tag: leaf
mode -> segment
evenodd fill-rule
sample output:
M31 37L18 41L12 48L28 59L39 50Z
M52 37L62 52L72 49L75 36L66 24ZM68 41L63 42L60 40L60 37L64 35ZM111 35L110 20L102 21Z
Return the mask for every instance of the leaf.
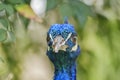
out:
M4 63L5 62L2 57L0 57L0 61Z
M24 3L24 0L5 0L6 3L15 4L20 4Z
M77 13L84 13L86 15L93 16L93 13L90 6L88 6L82 2L77 0L73 1L71 1L69 2L76 14Z
M7 34L5 30L4 29L0 29L0 41L4 41L7 37Z
M57 6L60 1L58 0L47 0L47 11L52 9L56 7L57 7Z
M31 0L23 0L26 2L24 3L30 4Z
M63 2L60 4L59 5L58 7L58 2L59 4L60 2L60 0L53 0L48 0L47 5L47 10L56 8L57 6L59 10L61 16L63 17L68 16L68 17L73 16L77 19L75 20L78 21L81 27L82 25L82 28L85 24L87 20L88 16L92 16L93 18L94 14L91 9L90 6L88 6L82 2L78 0L61 0Z
M8 16L12 15L14 12L15 12L13 6L9 4L3 4L1 3L0 7L0 11L5 10L5 14L4 12L5 16L7 12Z
M71 11L73 11L70 5L68 4L62 4L59 8L60 13L62 16L63 17L67 16L68 17L72 16L73 14L73 12Z
M5 43L14 42L16 40L15 35L12 31L7 31L7 39L3 42Z
M25 4L20 4L22 5L18 5L15 7L18 12L23 16L29 19L32 19L39 22L43 22L41 18L35 14L31 7L29 5Z
M28 26L30 20L29 19L24 17L21 15L20 18L22 22L25 26L26 30Z
M0 17L4 17L6 14L5 10L3 9L4 10L0 10Z
M2 3L0 3L0 17L2 17L6 15L5 9L5 5Z
M77 15L77 19L81 26L83 27L85 24L87 20L87 16L80 14L82 15Z
M13 14L14 14L15 11L14 10L13 6L8 4L6 5L5 6L6 11L9 16Z
M5 7L6 6L2 3L0 3L0 11L4 9Z
M0 18L0 22L7 30L8 25L8 21L4 18L2 18L1 20Z
M16 40L15 35L12 31L8 31L9 37L9 41L14 42Z
M78 21L79 23L80 21L81 26L84 26L87 20L87 17L90 16L94 16L94 14L89 6L88 6L80 1L71 1L69 2L73 9L71 10L74 12L74 16L76 16Z

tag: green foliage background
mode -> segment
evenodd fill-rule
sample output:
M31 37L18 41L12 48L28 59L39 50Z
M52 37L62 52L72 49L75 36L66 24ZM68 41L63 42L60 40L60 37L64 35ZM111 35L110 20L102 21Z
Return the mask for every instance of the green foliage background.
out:
M47 0L47 4L46 15L43 19L43 22L41 23L34 21L34 23L39 23L39 25L44 25L47 30L52 23L51 20L54 20L54 23L62 23L65 16L68 16L70 24L74 24L74 25L78 33L79 43L81 47L81 53L77 61L78 65L77 72L77 80L119 80L120 76L120 11L119 9L120 5L120 1L118 0L102 0L104 1L102 6L98 6L97 2L92 4L92 5L85 4L82 0ZM29 5L30 1L31 0L1 0L0 3L0 80L5 80L8 74L8 73L12 73L14 76L12 80L21 80L20 77L22 71L21 67L22 63L22 57L26 56L29 49L34 50L32 51L37 51L38 54L42 54L38 51L39 46L40 47L46 48L31 39L28 33L28 27L30 22L31 16L34 16L34 14L27 17L26 19L24 15L19 14L20 11L16 9L16 4L17 6L22 4ZM25 14L30 14L26 12ZM52 18L51 14L53 14Z

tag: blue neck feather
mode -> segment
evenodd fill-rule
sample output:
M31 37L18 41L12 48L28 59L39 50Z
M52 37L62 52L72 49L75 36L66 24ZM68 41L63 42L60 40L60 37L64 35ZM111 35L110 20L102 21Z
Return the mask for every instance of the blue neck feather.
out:
M60 53L55 53L52 51L52 47L48 52L47 50L47 54L52 62L53 62L55 69L54 75L55 73L54 78L54 80L76 80L76 62L75 62L78 55L79 55L80 51L80 49L78 45L78 49L75 51L70 52L62 51L62 50L58 52Z

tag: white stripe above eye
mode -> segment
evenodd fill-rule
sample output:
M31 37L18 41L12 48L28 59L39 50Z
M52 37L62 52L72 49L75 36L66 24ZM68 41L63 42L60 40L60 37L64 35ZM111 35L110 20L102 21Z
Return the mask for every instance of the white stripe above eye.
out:
M65 42L71 37L72 33L69 33L68 37L66 38Z
M62 44L63 46L65 44L67 40L71 37L72 33L69 33L67 38L66 39Z
M51 33L50 36L49 34L50 38L52 41L53 43L53 39Z

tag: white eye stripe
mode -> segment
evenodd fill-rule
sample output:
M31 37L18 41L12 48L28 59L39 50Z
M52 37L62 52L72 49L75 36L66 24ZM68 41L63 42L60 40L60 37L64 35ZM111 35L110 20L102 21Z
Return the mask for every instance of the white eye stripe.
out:
M71 37L72 33L69 33L67 38L66 39L61 45L64 45L69 38Z
M47 49L48 49L49 52L50 49L49 45Z
M65 42L71 37L72 33L69 33L68 37L66 38Z
M52 40L52 43L54 41L51 34L49 35L51 40Z
M67 40L71 37L72 33L69 33L67 38L66 39L63 43L62 45L64 45ZM51 34L49 35L51 40L54 42L54 41Z

